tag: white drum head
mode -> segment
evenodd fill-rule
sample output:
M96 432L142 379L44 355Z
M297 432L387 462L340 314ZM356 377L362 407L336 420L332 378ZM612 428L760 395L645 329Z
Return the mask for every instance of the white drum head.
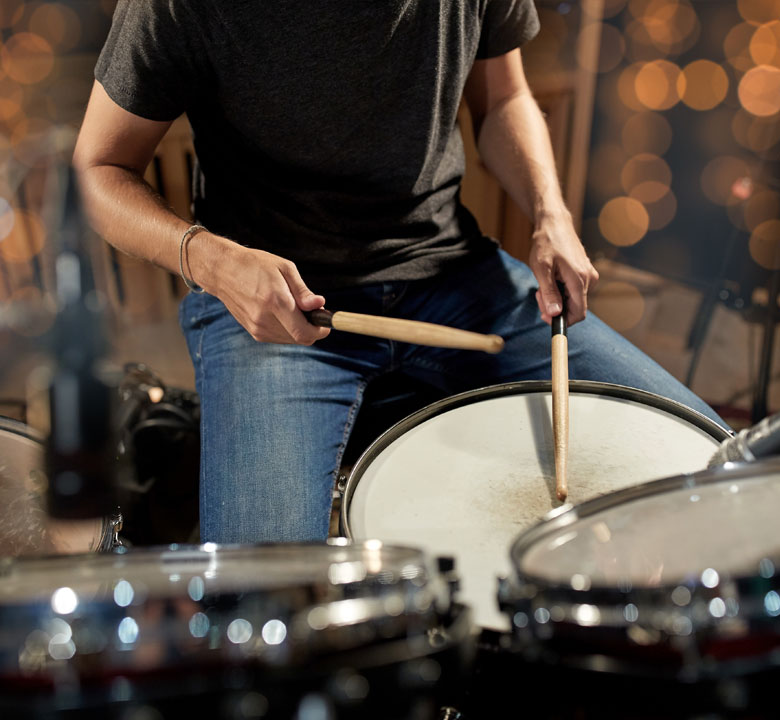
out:
M454 556L461 581L461 600L472 607L478 625L508 630L508 622L497 606L497 579L510 573L509 547L518 534L561 505L555 496L551 395L548 383L512 383L469 393L431 406L401 423L376 442L357 463L348 483L341 517L347 534L358 540L372 538L418 546L434 554ZM692 410L651 394L606 384L575 382L570 383L569 503L576 504L593 497L642 482L703 469L728 432Z

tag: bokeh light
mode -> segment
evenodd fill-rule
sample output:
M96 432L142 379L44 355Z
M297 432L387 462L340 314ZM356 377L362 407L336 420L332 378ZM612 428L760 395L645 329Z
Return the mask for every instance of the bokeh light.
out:
M769 220L780 218L780 194L774 191L765 189L752 195L744 204L744 215L746 228L751 231L756 229L760 225Z
M685 79L680 69L676 64L666 60L657 60L644 63L637 73L634 81L635 85L635 94L640 103L651 110L667 110L679 102L681 94L685 92Z
M663 155L670 147L673 135L670 123L661 113L647 111L632 115L623 125L621 135L623 147L629 155L636 155L642 153L647 153L659 156Z
M637 94L637 78L640 72L644 68L644 63L633 63L622 70L617 82L617 92L620 100L626 108L636 111L644 111L648 109L640 100Z
M741 199L735 195L734 188L752 177L751 171L746 161L734 156L719 156L707 163L701 174L701 187L706 197L712 202L719 205L727 205Z
M0 4L0 29L12 27L14 23L17 19L23 7L23 0L3 0Z
M643 27L644 33L654 47L663 54L679 54L693 46L698 38L700 28L697 14L686 0L632 0L630 5L631 11L637 22Z
M50 74L54 66L54 53L50 44L42 36L29 32L20 32L11 36L0 49L0 61L7 76L13 80L23 85L32 85L40 82Z
M715 107L725 99L729 86L729 80L726 73L720 65L709 60L698 60L686 65L678 79L678 85L677 90L682 102L693 109L701 111L709 110Z
M609 18L613 17L619 13L625 8L627 0L604 0L603 5L602 14L604 18Z
M742 18L751 23L758 24L767 23L780 17L780 0L738 0L737 5L738 11Z
M54 48L58 51L67 51L76 47L81 37L81 24L78 16L72 8L62 3L56 2L51 2L34 7L29 19L28 26L31 32L43 38Z
M642 181L630 189L629 195L643 203L646 207L649 203L654 203L660 200L670 192L670 188L667 184L652 180L646 181Z
M42 250L46 241L46 228L39 214L30 211L16 209L14 222L10 232L0 242L0 257L10 263L23 263L29 261Z
M622 196L610 199L603 207L598 218L599 229L606 240L615 246L624 247L635 245L645 236L649 227L649 216L642 203L632 197Z
M540 24L539 34L533 40L534 63L541 63L545 66L558 67L561 62L561 52L567 40L568 30L565 18L553 8L545 7L540 7L538 11Z
M620 176L623 189L630 194L632 190L641 184L652 186L662 186L670 187L672 174L668 164L661 157L648 153L641 153L631 158L623 167ZM655 195L651 200L658 200L663 193Z
M623 332L635 327L641 320L645 312L646 304L641 292L635 285L621 281L609 281L599 285L597 292L592 298L591 307L598 316L615 330Z
M724 40L723 46L723 50L727 60L736 70L743 72L754 66L754 62L750 53L750 43L756 28L752 25L748 23L740 23L731 28Z
M591 166L599 168L619 168L624 166L628 159L626 152L620 145L609 143L603 143L596 147L591 154ZM619 172L599 172L593 174L589 182L589 190L605 200L624 193L624 189L621 184Z
M9 121L20 115L23 107L24 94L22 88L18 85L7 80L0 80L0 122Z
M739 83L738 92L740 102L743 108L753 115L767 117L780 112L780 68L768 65L760 65L747 71Z
M590 22L582 30L578 44L578 62L581 67L591 72L606 73L616 68L623 59L626 48L623 36L615 26L597 22ZM593 44L600 48L595 63L583 50Z
M769 270L780 270L780 220L772 219L759 224L750 235L749 244L750 255L755 262L762 267Z
M650 182L641 184L635 188L632 192L631 196L641 201L648 215L648 231L656 231L661 230L666 227L672 222L676 215L678 206L676 197L670 189L660 184ZM655 199L643 199L636 194L648 186L652 186L657 185L656 191L666 189L664 193ZM653 198L658 193L654 192L648 196Z
M750 56L756 65L772 65L776 67L780 67L780 20L777 20L763 25L756 29L751 38L749 48Z
M768 150L780 142L780 124L775 117L764 118L755 116L740 108L734 115L731 126L733 135L739 144L752 151L758 153Z
M743 202L733 204L728 207L729 218L734 226L742 230L751 232L764 222L780 217L780 194L765 187L752 190Z

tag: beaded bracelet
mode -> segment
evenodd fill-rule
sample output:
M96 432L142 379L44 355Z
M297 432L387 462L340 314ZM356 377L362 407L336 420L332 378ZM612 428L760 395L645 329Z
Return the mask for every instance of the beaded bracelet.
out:
M206 227L196 224L188 228L184 233L180 241L179 254L179 262L180 274L186 286L192 291L196 293L203 293L204 289L196 284L186 276L184 269L183 256L185 243L200 231L205 231Z

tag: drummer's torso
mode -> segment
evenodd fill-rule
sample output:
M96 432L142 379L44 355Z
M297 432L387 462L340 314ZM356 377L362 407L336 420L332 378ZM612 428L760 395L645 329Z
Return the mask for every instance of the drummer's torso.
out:
M339 272L353 279L413 279L421 273L420 257L461 257L467 249L462 237L476 235L477 227L459 202L457 189L466 166L457 119L462 90L478 49L481 22L479 2L339 2L328 0L315 6L288 2L215 4L213 16L220 21L204 23L203 41L209 67L204 76L218 102L208 105L195 101L187 112L194 128L203 192L196 191L195 212L204 225L248 245L257 245L295 261L308 281L326 288L330 276Z

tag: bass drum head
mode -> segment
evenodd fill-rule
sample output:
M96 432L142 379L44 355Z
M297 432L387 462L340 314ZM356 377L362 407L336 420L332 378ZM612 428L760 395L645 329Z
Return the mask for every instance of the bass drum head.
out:
M402 421L375 442L357 462L346 485L341 519L345 535L358 539L374 538L419 546L436 555L454 555L461 580L461 599L472 607L477 625L502 630L508 629L507 619L497 608L497 578L510 572L509 547L518 534L561 505L556 496L550 382L522 382L496 386L459 395L432 405ZM672 475L703 469L729 431L683 405L646 392L604 383L571 381L568 464L569 504L575 504L621 488Z

